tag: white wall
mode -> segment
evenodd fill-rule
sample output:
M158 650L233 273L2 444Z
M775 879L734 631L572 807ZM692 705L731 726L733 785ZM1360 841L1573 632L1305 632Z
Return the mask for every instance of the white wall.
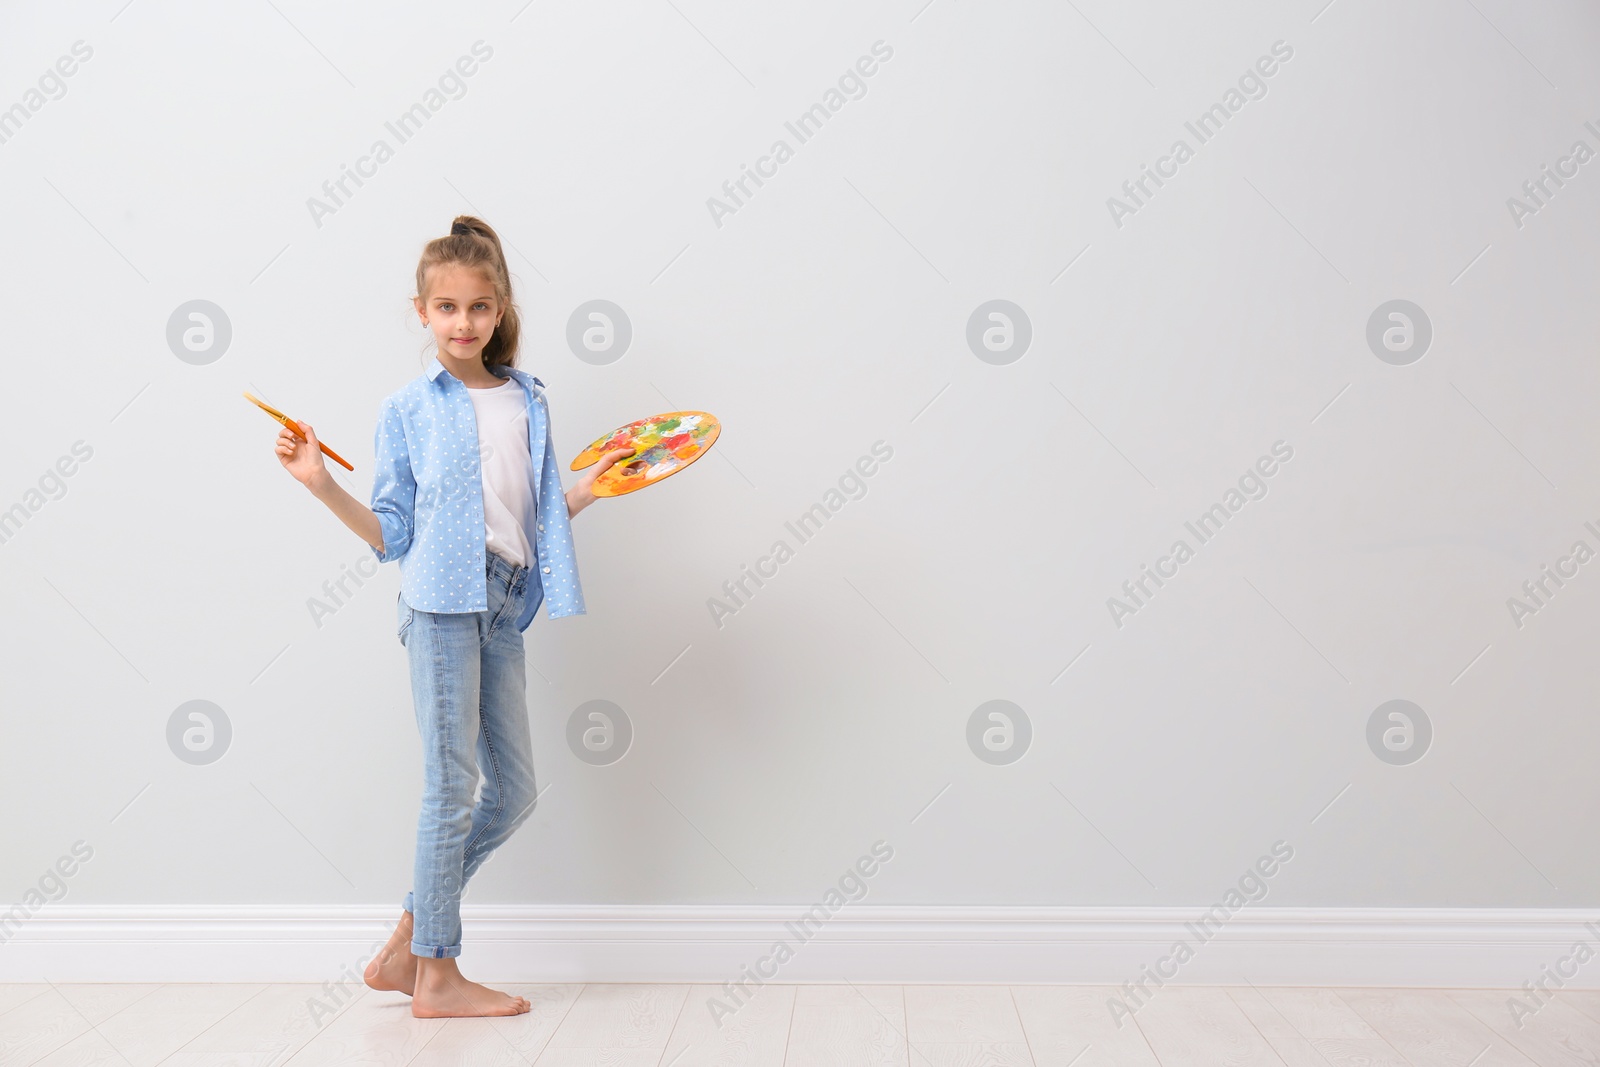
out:
M810 904L878 839L895 853L868 883L874 904L1179 906L1212 904L1279 840L1294 853L1267 881L1268 903L1312 907L1581 907L1597 898L1594 628L1600 613L1600 563L1590 563L1519 625L1507 601L1578 542L1600 551L1600 477L1594 469L1600 160L1519 220L1507 202L1580 143L1600 151L1600 15L1583 3L963 3L561 3L344 7L261 3L21 8L0 40L0 108L19 102L78 40L93 52L0 146L8 380L0 505L18 519L0 544L5 741L0 747L0 907L45 884L62 905L399 905L410 877L421 768L404 653L394 634L398 569L387 565L319 626L308 602L371 552L278 466L274 424L240 397L247 389L307 421L357 468L343 484L367 500L377 404L422 368L425 338L408 307L418 252L458 212L479 212L505 236L528 330L522 366L547 382L561 460L616 423L681 406L713 411L726 425L712 456L658 488L596 505L574 520L588 615L535 623L526 634L540 804L470 888L474 904ZM591 767L567 747L568 716L596 698L624 708L635 738L619 762ZM568 348L568 317L594 298L623 307L634 335L621 359L592 364ZM188 700L213 701L232 726L223 758L192 766L168 748L168 719ZM1395 698L1423 708L1433 732L1423 759L1396 766L1368 746L1368 719ZM968 746L969 719L992 699L1019 705L1032 731L1022 759L991 765ZM1368 346L1368 318L1398 298L1422 308L1433 334L1422 358L1396 365ZM968 346L968 320L991 299L1022 308L1032 337L1020 359L992 364ZM232 326L227 350L199 366L173 353L167 322L190 300L212 301ZM893 454L806 544L786 529L880 440ZM404 145L385 128L481 40L493 53ZM893 53L805 144L785 128L880 41ZM1204 145L1186 128L1279 42L1292 54ZM1287 458L1207 544L1186 529L1279 442ZM1195 555L1119 626L1107 602L1182 537ZM720 627L707 603L782 538L795 554ZM783 138L794 156L719 225L706 201ZM335 212L314 220L307 202L381 138L395 151ZM1196 151L1132 213L1115 220L1107 201L1182 138ZM47 873L80 840L94 853L58 884ZM93 453L57 483L47 473L76 447Z

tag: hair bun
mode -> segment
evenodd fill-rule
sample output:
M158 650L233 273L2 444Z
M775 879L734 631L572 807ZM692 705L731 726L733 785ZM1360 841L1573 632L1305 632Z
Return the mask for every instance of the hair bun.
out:
M463 235L475 233L468 224L459 221L452 224L451 231L451 235Z

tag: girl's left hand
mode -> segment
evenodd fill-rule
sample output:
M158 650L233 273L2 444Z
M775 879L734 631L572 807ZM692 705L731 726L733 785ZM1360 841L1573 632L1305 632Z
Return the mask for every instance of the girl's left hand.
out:
M585 471L566 496L569 512L569 517L575 515L597 499L592 490L593 481L621 459L634 453L634 447L627 447L612 450L602 455L598 461Z

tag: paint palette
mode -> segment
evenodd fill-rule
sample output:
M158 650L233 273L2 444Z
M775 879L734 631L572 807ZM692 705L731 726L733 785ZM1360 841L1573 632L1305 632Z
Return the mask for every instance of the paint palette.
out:
M653 415L622 426L593 442L571 462L570 469L576 471L592 465L606 452L621 448L635 448L634 454L620 459L594 480L592 490L596 497L620 496L654 484L683 469L706 453L720 434L720 422L711 413L689 410Z

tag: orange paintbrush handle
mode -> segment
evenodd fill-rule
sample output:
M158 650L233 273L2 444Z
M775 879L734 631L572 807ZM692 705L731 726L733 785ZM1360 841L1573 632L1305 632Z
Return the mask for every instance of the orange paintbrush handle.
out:
M289 417L257 399L246 391L243 395L288 429L303 441L308 440L305 435ZM348 470L353 471L354 467L335 452L319 441L319 450Z
M348 470L353 471L353 466L324 444L319 441L319 447L320 451ZM306 440L304 434L299 431L298 428L286 422L285 424L293 432L303 440Z

